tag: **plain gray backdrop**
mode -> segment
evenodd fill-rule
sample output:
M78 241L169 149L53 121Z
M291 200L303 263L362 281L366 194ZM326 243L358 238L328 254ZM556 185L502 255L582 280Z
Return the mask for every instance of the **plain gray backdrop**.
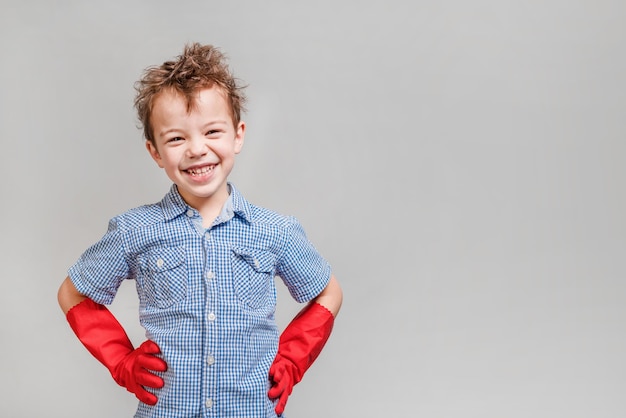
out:
M331 264L345 292L345 302L325 351L296 388L286 408L289 417L568 418L620 418L626 415L626 263L626 2L602 0L315 1L2 1L0 15L1 252L3 277L0 298L0 417L131 417L136 407L135 397L116 385L73 335L56 302L56 292L68 269L85 248L104 234L109 218L134 206L159 200L171 184L146 153L132 104L133 85L144 69L178 55L187 41L217 44L228 56L236 76L248 83L247 141L230 178L251 202L300 218L310 238ZM133 283L125 283L111 308L127 328L135 344L142 342ZM283 326L300 307L281 289L277 319Z

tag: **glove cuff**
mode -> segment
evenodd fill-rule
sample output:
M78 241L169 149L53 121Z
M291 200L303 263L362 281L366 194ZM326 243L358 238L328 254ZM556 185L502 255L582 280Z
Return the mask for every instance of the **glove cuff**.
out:
M97 303L87 298L67 311L66 318L70 326L78 338L91 354L103 364L113 374L116 366L129 352L133 351L133 346L123 327L105 306Z
M294 377L298 383L306 371L318 357L331 334L334 323L334 317L330 311L325 307L318 303L311 303L301 311L296 316L287 327L281 335L279 342L278 356L279 355L289 360L296 366L297 373Z

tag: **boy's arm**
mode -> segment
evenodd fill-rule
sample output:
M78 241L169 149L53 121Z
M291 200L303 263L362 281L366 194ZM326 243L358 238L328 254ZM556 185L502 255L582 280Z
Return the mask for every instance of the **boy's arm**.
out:
M85 299L87 297L83 295L76 289L68 276L62 283L59 289L57 294L59 306L60 306L64 314L67 315L68 311L73 307L77 305Z
M294 385L301 381L303 375L317 358L329 337L331 333L335 317L338 313L342 303L343 295L340 285L332 274L329 283L321 293L296 315L280 336L278 352L269 372L272 385L267 395L272 399L278 399L275 410L279 416L283 413L288 398L292 391Z
M161 358L154 356L161 351L155 342L147 340L135 350L122 326L105 306L97 303L78 292L68 276L62 284L58 292L58 302L75 334L92 355L108 368L112 376L117 383L136 395L139 400L150 405L156 404L158 398L147 390L143 387L160 388L164 385L163 379L150 371L164 371L168 368L166 364Z
M341 307L343 299L343 293L339 283L332 274L328 284L326 287L313 301L323 306L327 309L332 313L333 317L336 317Z

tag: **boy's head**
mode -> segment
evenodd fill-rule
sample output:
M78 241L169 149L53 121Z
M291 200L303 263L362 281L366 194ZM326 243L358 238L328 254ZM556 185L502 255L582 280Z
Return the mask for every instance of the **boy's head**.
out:
M183 52L175 61L167 61L161 65L148 68L141 79L137 82L135 87L137 92L135 103L139 119L143 126L145 138L155 146L155 141L151 118L153 106L156 98L164 91L176 92L186 99L188 110L194 109L197 93L202 89L213 87L218 87L222 92L230 108L233 125L237 127L241 118L241 113L244 109L246 99L242 86L238 84L238 80L231 73L226 62L226 57L215 47L211 45L202 45L198 43L186 45Z

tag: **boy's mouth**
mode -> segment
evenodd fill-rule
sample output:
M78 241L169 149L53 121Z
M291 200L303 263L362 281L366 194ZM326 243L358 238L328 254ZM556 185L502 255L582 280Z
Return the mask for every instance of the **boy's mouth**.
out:
M206 165L208 166L196 167L185 170L183 170L192 176L200 176L205 175L213 171L215 165Z

